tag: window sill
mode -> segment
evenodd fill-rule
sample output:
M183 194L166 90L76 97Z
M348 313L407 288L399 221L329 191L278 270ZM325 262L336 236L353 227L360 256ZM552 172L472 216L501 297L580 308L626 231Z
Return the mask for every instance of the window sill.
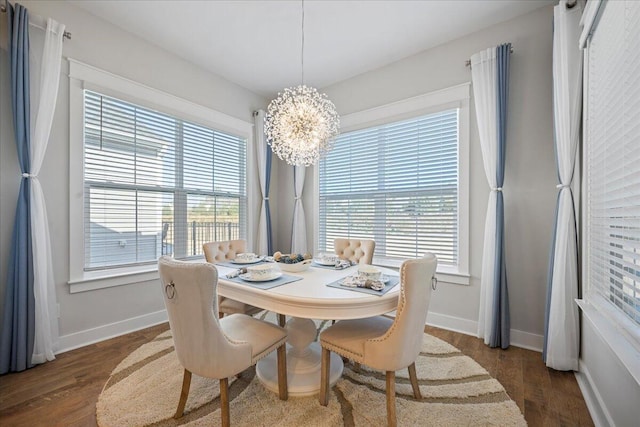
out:
M126 285L158 279L157 265L150 265L108 270L87 272L83 272L82 276L76 279L69 280L70 293L76 293L118 286Z
M640 348L638 348L638 343L634 341L622 327L615 324L601 308L585 300L575 300L584 315L591 323L597 333L601 338L610 348L630 374L640 386Z
M69 280L70 289L70 293L75 293L144 282L159 279L157 263L147 265L83 272L79 278ZM193 256L180 260L188 262L204 262L204 256Z
M470 275L467 273L461 273L456 268L448 266L438 266L437 269L436 276L439 283L446 283L469 286L470 284ZM403 261L401 260L397 260L381 258L374 258L374 264L379 266L388 268L399 269Z

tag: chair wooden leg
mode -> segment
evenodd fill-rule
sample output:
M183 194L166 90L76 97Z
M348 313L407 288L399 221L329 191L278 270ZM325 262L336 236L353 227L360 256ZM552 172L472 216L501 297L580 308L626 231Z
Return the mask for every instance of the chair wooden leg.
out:
M278 325L281 327L285 327L286 323L286 316L278 313L277 315L278 321Z
M331 351L325 348L322 348L321 365L321 386L319 396L319 403L323 406L327 406L329 397L329 381L330 363L330 359Z
M191 378L191 372L185 369L184 370L183 377L183 381L181 393L177 409L174 415L175 420L182 417L188 396L189 394Z
M418 399L422 399L422 398L417 378L415 363L415 362L408 366L408 371L415 398Z
M219 314L219 319L222 319L224 317L224 313L222 312L217 313Z
M286 351L286 343L277 348L277 354L278 376L278 380L279 396L280 400L288 400L288 381L287 374Z
M220 379L220 395L221 421L222 427L230 427L230 410L229 406L228 385L228 378Z
M387 416L388 427L396 427L397 423L396 416L395 391L395 371L386 371L386 394Z

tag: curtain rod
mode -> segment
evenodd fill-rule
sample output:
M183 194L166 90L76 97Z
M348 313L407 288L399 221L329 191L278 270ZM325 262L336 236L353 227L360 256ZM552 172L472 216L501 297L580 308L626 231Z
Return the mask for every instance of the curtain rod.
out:
M568 0L566 3L566 5L567 9L571 9L577 5L578 1L579 0ZM471 63L471 61L470 59L465 61L465 66L470 67ZM514 51L513 47L510 48L510 53L513 53Z
M0 12L5 13L6 14L8 1L5 0L4 4L0 4ZM67 31L64 31L63 35L63 39L65 38L71 40L72 36L71 32ZM37 28L44 30L46 30L46 28L42 26L30 21L29 24Z
M469 59L465 61L465 66L470 67L471 65L471 60ZM513 46L511 46L510 49L510 53L513 53L514 51Z

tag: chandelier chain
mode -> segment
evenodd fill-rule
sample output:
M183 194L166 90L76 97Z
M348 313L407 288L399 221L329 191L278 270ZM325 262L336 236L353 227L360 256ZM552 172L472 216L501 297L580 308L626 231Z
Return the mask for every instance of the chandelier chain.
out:
M304 0L301 3L301 77L302 81L299 86L287 88L269 103L264 122L264 131L267 142L271 147L272 151L281 159L292 165L301 166L310 166L314 164L331 150L335 138L339 132L340 120L334 104L326 96L315 89L304 84L305 17Z

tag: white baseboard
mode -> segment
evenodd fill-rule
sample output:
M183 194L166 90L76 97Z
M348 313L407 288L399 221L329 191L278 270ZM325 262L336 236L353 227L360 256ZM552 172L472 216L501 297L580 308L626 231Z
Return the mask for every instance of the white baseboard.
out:
M472 336L477 336L477 321L461 318L443 314L432 312L428 312L426 324L430 326L433 326Z
M584 363L580 359L579 364L579 371L575 372L575 376L593 421L596 427L603 427L614 426L613 420L607 409L599 392L593 381L588 369Z
M59 337L59 349L56 354L61 353L149 327L168 321L166 309L113 323ZM429 312L426 324L437 327L472 336L477 336L477 321L452 316L439 313ZM535 351L542 351L543 336L513 329L511 329L511 345Z
M517 347L539 352L542 352L543 347L544 339L543 335L535 334L515 329L511 329L510 332L511 344Z
M167 310L161 310L156 312L150 313L105 325L62 336L59 337L59 350L55 353L57 354L72 350L95 343L136 331L168 321Z
M477 336L477 321L461 318L434 312L429 312L427 318L427 325L433 326L472 336ZM511 345L535 351L541 352L543 345L543 336L514 329L510 329Z

